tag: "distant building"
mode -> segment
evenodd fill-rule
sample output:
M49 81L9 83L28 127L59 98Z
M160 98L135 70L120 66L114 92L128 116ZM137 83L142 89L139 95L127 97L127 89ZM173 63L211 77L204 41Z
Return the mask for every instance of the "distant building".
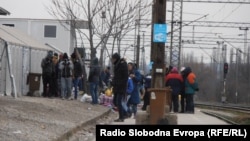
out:
M52 47L58 51L56 52L66 52L70 55L73 51L76 44L75 33L75 29L87 29L86 27L87 22L85 21L77 21L76 24L71 24L73 23L69 20L65 20L47 19L33 19L13 18L0 18L0 25L11 26L23 31L34 38L42 43L43 43ZM75 26L70 26L72 25L77 25Z

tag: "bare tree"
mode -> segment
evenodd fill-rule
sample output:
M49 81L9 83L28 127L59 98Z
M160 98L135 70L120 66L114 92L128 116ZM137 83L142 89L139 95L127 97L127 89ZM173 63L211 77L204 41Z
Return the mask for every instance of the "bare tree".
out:
M82 41L84 38L88 40L90 46L91 54L91 60L96 57L97 49L101 46L100 57L100 62L103 63L103 53L105 50L108 52L106 45L111 35L113 36L115 41L117 39L121 40L129 31L133 30L132 26L135 22L138 8L145 9L149 7L150 3L145 1L140 6L140 0L128 0L124 1L118 0L52 0L52 6L48 7L49 13L58 19L66 19L71 21L71 27L77 27L77 21L82 20L86 20L88 24L88 32L75 28L80 36ZM150 10L143 10L141 15L145 14ZM76 34L73 30L72 33L73 37L76 37ZM95 37L99 39L99 42L94 42ZM120 46L118 41L118 48ZM120 48L118 50L120 53Z

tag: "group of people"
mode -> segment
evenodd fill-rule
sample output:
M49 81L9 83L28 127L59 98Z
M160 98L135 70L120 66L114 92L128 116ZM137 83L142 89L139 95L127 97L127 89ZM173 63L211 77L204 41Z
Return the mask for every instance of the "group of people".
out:
M42 71L43 89L42 96L51 98L54 97L60 97L63 99L77 99L78 97L79 90L82 90L82 85L83 69L78 56L75 52L70 55L72 56L70 56L66 53L65 53L58 55L58 53L54 53L50 50L47 55L42 61L41 63ZM72 93L72 89L74 89L74 94L73 98L71 95Z
M112 59L114 75L112 80L113 94L113 99L114 107L115 105L118 109L119 116L118 119L115 119L115 122L122 122L127 118L132 116L132 115L136 116L137 112L137 105L141 102L140 91L140 86L142 79L142 75L134 63L131 62L127 63L125 59L121 57L118 53L116 53L112 55Z
M175 113L179 112L183 113L194 113L194 96L195 92L199 90L196 75L192 71L190 67L182 67L180 71L180 73L176 67L174 67L170 66L165 76L165 86L171 88L171 99L170 110L174 112ZM179 95L181 98L180 102L181 106L181 110L179 111Z
M145 76L140 72L135 63L131 62L127 63L126 59L121 57L118 53L114 53L111 60L112 64L113 76L111 81L111 76L110 67L107 67L102 71L97 58L92 59L92 60L88 77L89 88L92 99L92 104L98 104L99 93L100 88L103 89L108 86L112 86L113 98L113 105L118 108L119 117L114 122L123 122L127 118L137 114L137 107L141 101L141 97L143 97L143 103L142 110L146 110L147 106L150 105L150 93L148 90L151 86L151 74ZM42 97L60 97L63 99L77 99L79 92L82 88L83 68L79 60L80 57L75 53L72 53L70 57L65 53L59 55L50 51L49 51L46 57L42 61L41 65L42 69L43 89ZM165 76L165 86L171 88L171 100L170 109L174 112L179 112L179 96L181 96L181 108L180 112L194 113L194 93L199 90L196 75L192 71L190 67L182 68L179 73L178 68L170 66ZM71 94L74 88L74 94L72 98Z
M150 93L148 90L151 86L151 82L152 76L151 74L143 76L138 69L135 64L131 63L127 63L125 59L120 57L117 53L112 55L112 60L114 67L114 77L112 82L114 98L114 104L118 109L119 117L114 122L123 122L126 118L131 116L132 113L136 117L137 110L137 106L140 102L141 98L140 97L140 93L143 93L143 103L142 110L146 110L147 106L150 105ZM165 86L170 87L171 91L171 99L170 110L177 114L177 112L186 113L194 113L194 96L195 92L199 90L197 79L195 74L190 67L182 67L180 71L175 67L170 66L166 72L165 79ZM179 103L180 103L181 107L179 112ZM142 91L142 84L144 89Z

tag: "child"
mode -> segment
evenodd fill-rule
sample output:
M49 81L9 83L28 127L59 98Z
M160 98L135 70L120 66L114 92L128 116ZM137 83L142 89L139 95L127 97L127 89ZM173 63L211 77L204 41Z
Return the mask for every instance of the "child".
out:
M127 116L125 117L131 117L131 113L128 111L131 111L127 109L129 108L128 105L128 101L134 88L132 79L129 77L128 80L128 84L126 94L126 99L125 97L123 102L122 102L124 114Z

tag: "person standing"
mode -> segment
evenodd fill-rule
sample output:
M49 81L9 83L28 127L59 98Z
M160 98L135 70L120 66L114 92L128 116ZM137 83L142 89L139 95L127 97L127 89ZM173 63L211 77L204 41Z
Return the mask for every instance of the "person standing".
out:
M81 80L82 79L83 71L80 61L78 57L74 52L71 57L72 57L74 69L73 70L73 79L74 95L74 96L75 101L78 97L79 89L79 87L78 87Z
M71 60L69 58L67 53L64 53L63 56L63 60L60 62L59 67L61 74L61 95L62 99L69 99L71 95L72 83L73 64Z
M183 80L182 76L180 75L177 68L175 67L174 66L168 75L167 75L165 79L166 83L166 87L170 87L172 89L171 98L172 96L172 101L170 107L170 112L172 109L174 113L177 113L179 108L179 95L181 92Z
M181 71L181 73L183 80L182 86L180 94L181 98L180 103L181 105L181 109L180 113L185 113L186 109L186 100L185 89L185 85L186 77L187 77L185 73L185 67L182 67L180 71Z
M145 81L145 94L143 98L143 103L142 110L145 111L146 110L148 105L150 105L150 93L149 88L151 88L151 82L152 78L151 73L147 75L146 74Z
M53 56L53 52L51 51L49 51L46 57L42 60L41 64L42 70L43 87L43 91L42 96L45 97L51 97L52 95L51 87L52 85L52 76L54 72L54 65L52 61Z
M125 59L120 57L121 56L117 53L114 53L112 56L112 60L111 60L114 66L113 67L114 75L112 80L113 92L113 103L118 109L119 116L118 119L115 119L114 122L123 122L125 118L124 112L123 110L122 101L124 101L126 97L127 86L128 82L128 70L127 63Z
M55 72L57 80L57 89L58 97L62 98L61 91L61 74L62 76L61 71L59 68L60 62L63 61L63 53L60 53L59 56L59 58L56 64L55 68Z
M53 63L54 68L54 72L52 74L52 81L51 85L50 89L51 87L51 92L52 96L57 97L58 97L58 90L57 92L58 88L58 83L57 79L58 79L57 74L57 70L56 66L57 68L58 58L58 54L56 53L54 53L52 61Z
M131 63L128 63L128 71L129 75L133 81L134 88L131 94L131 96L128 102L128 106L129 112L134 114L134 117L136 117L137 111L137 106L140 102L141 101L140 96L139 88L141 80L142 79L141 74L134 64L134 63L129 62Z
M129 113L128 106L128 102L131 96L131 92L132 93L134 88L132 79L129 77L128 80L127 90L126 93L126 98L122 101L123 105L122 103L123 106L125 118L131 117L131 113Z
M101 78L102 82L101 81L102 87L104 90L105 86L108 87L109 87L109 80L111 75L110 72L110 67L109 66L107 67L103 70L102 70L101 74Z
M90 92L92 99L92 104L98 104L98 99L99 95L98 93L98 89L100 78L100 70L101 72L100 68L101 69L99 65L98 58L94 58L92 61L90 68L89 77L88 76L88 81L90 84Z
M192 71L190 67L187 67L185 70L185 74L187 77L185 81L185 90L186 100L186 104L187 108L186 106L187 113L192 113L196 112L194 110L194 96L195 92L199 90L198 85L196 78L196 76Z

